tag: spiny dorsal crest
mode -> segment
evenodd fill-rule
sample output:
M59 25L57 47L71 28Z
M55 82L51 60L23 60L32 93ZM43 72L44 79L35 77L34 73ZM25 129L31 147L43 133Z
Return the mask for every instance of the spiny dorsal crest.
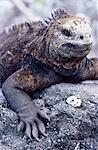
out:
M9 26L11 27L6 27L3 32L3 34L10 34L21 31L24 29L28 30L26 29L30 28L31 25L29 25L31 24L26 22L24 23L13 25Z
M68 13L66 13L64 9L58 9L53 12L55 13L51 13L51 18L47 17L48 20L45 20L45 21L47 24L52 23L58 19L60 18L64 18L62 17L66 18L70 16Z

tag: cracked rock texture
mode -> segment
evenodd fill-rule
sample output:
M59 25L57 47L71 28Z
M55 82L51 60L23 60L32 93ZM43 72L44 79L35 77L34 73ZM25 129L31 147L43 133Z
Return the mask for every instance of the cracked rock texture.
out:
M37 105L44 106L48 108L48 113L51 118L51 122L46 124L48 125L46 126L48 137L39 137L41 138L40 142L37 142L33 139L32 141L26 137L23 133L17 133L17 127L19 120L17 114L10 109L7 108L7 104L0 90L0 150L75 150L75 148L77 148L76 150L97 150L98 148L98 91L98 84L90 84L92 83L86 84L85 83L79 84L70 84L62 83L60 84L54 85L38 93L35 93L33 97L36 104ZM79 108L75 108L70 105L66 104L66 99L72 95L78 96L82 99L82 104Z

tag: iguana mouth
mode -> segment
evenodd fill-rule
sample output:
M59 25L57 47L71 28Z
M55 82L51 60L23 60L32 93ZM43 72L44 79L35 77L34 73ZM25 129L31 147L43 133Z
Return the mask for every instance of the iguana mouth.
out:
M66 48L65 47L75 50L75 49L78 50L76 49L80 50L88 48L92 45L92 43L86 44L80 44L82 45L78 44L68 43L64 44L62 44L62 48Z
M67 44L63 44L59 52L59 53L62 57L71 58L72 57L77 58L80 57L78 58L82 57L80 58L84 57L89 54L89 51L90 53L92 43L79 45L80 44L65 43Z

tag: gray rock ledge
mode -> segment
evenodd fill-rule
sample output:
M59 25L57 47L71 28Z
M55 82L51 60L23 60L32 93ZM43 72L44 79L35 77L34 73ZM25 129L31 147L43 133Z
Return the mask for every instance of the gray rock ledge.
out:
M43 137L39 137L41 138L40 142L36 142L35 140L31 140L21 133L17 133L17 127L19 118L18 117L15 112L14 112L10 109L7 108L6 102L3 96L1 95L2 93L0 92L0 150L75 150L76 147L78 148L76 150L97 150L98 146L98 92L98 84L91 84L93 83L85 84L86 83L78 84L70 84L62 83L60 84L54 85L46 89L41 92L37 93L34 94L34 100L37 105L44 106L48 108L48 113L51 118L51 122L47 124L47 128L46 126L48 136L47 138ZM78 96L80 97L82 101L82 105L80 107L74 108L73 106L69 105L66 103L66 99L72 95Z

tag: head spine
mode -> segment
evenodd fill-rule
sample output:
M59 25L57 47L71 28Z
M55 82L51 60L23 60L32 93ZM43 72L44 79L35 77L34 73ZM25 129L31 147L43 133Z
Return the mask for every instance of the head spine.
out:
M66 18L70 16L68 13L66 13L64 9L57 9L52 13L51 14L51 18L49 17L48 16L46 20L44 20L47 25L50 23L52 23L59 19L60 18L64 18L62 17Z

